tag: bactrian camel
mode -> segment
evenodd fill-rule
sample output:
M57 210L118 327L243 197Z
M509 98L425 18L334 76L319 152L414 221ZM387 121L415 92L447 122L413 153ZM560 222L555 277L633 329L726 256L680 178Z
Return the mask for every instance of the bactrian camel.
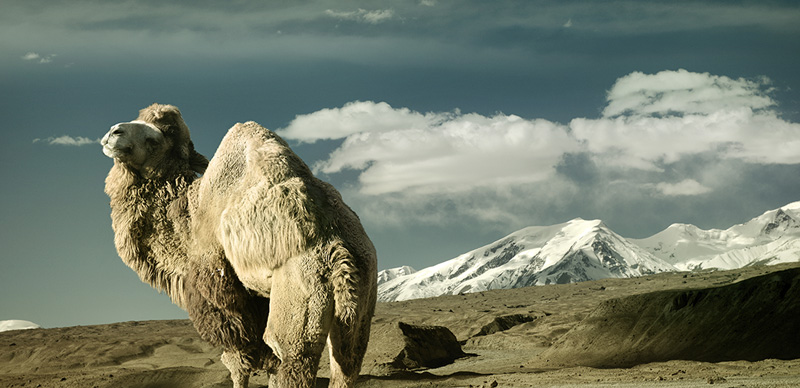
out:
M252 122L232 126L210 162L194 150L187 126L176 106L155 104L141 110L137 120L115 124L101 141L104 153L115 160L104 189L110 198L115 245L123 261L136 272L143 281L168 294L172 301L187 311L201 338L224 348L222 361L229 369L236 388L246 388L251 371L261 368L270 372L269 388L313 386L322 351L327 341L331 363L331 387L352 387L356 382L366 348L376 300L376 253L357 216L344 202L334 187L314 177L310 169L278 135Z

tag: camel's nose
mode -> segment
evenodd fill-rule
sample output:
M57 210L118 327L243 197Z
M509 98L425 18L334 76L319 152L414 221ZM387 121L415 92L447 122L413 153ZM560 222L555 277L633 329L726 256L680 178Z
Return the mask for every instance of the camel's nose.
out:
M109 132L112 135L120 135L124 134L124 130L120 124L119 124L112 126Z
M120 125L116 124L116 125L112 126L108 132L104 135L101 141L101 145L106 146L104 145L108 144L109 139L113 136L118 136L123 135L124 131Z

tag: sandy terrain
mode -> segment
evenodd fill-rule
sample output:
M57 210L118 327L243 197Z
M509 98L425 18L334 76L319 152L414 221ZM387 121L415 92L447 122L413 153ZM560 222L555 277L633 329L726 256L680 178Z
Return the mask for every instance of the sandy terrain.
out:
M686 387L714 385L724 387L800 387L800 264L714 272L663 274L631 279L613 279L575 284L545 286L379 304L374 321L374 328L359 387ZM48 329L37 329L0 333L0 387L142 387L232 387L227 371L218 359L221 351L201 341L188 321L149 321ZM402 371L388 364L396 354L397 338L390 335L400 321L413 324L447 326L455 335L468 355L446 366ZM327 356L323 356L318 386L327 386ZM266 387L266 376L260 373L250 380L253 387Z

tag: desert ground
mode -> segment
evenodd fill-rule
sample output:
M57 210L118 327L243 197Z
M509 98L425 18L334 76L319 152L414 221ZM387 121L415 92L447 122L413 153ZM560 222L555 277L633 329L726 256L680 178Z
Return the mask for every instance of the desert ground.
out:
M629 279L611 279L573 284L541 286L378 304L369 347L358 387L697 387L710 385L724 387L800 387L800 263L774 266L754 266L736 270L661 274ZM232 387L227 370L218 359L222 351L201 341L188 320L128 322L102 325L0 332L0 387L125 387L148 388L187 387ZM412 325L447 327L461 346L463 355L449 363L440 360L427 366L408 361L415 354L437 354L446 338L423 339L413 344L401 335L400 322ZM320 366L318 386L327 386L327 352ZM251 380L251 387L267 387L267 375L258 372Z

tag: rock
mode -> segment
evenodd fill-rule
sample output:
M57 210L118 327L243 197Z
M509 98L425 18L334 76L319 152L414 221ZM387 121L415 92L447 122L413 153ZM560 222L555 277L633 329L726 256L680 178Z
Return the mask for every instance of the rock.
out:
M395 365L410 369L422 367L438 367L452 363L456 359L466 355L463 351L455 335L448 328L441 326L419 326L399 322L398 327L404 337L404 347L395 359Z
M728 382L726 381L728 380L723 377L719 376L715 376L713 377L709 377L707 380L708 385L709 384L722 383Z
M374 325L371 333L370 344L365 360L363 369L367 373L375 375L389 375L399 371L422 368L433 368L447 365L462 357L467 356L463 351L456 337L449 329L443 326L427 326L415 325L402 322L392 324Z
M533 316L525 314L513 314L496 317L492 322L483 326L475 336L483 336L493 334L497 332L504 331L520 324L530 322L535 319Z

